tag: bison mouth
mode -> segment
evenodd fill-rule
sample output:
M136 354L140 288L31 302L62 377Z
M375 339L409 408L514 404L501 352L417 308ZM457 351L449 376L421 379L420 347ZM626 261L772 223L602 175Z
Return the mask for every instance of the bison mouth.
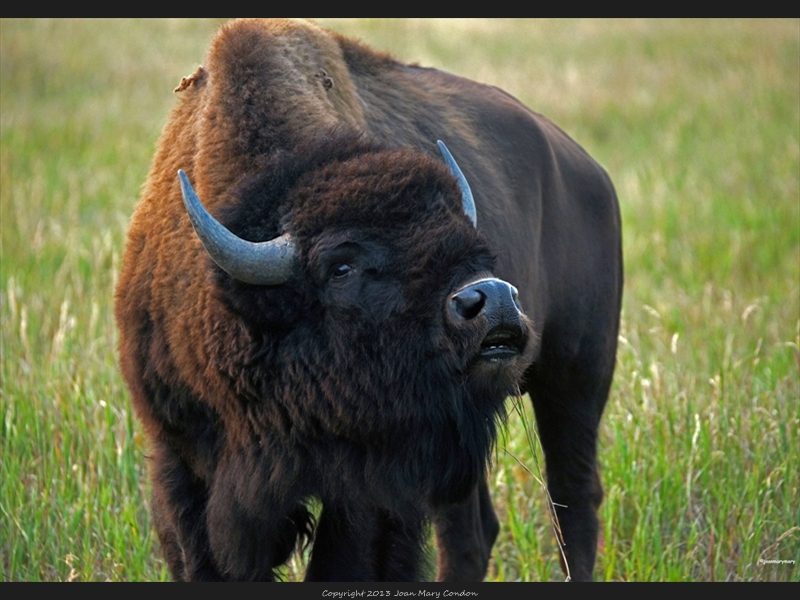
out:
M482 342L480 348L479 355L481 359L493 362L508 360L512 360L524 353L527 343L527 335L521 326L511 325L504 324L491 330L486 336Z
M517 289L511 284L491 276L486 276L468 283L457 289L448 299L447 314L450 322L457 328L462 329L478 326L478 331L485 331L475 358L494 363L514 360L526 352L528 344L528 321L522 312L519 302Z

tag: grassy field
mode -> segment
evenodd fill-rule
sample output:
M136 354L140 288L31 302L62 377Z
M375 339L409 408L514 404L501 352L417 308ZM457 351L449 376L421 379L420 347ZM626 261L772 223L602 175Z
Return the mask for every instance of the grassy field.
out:
M444 22L335 21L325 24L400 57L501 87L556 122L605 166L617 186L623 213L626 286L616 379L602 426L601 463L606 496L596 577L602 580L800 581L800 26L799 21L461 21ZM169 578L152 533L147 506L146 449L116 365L112 296L127 224L180 78L195 70L219 21L1 21L0 26L0 417L0 580L159 580ZM495 503L503 525L487 578L492 581L562 580L543 489L535 477L542 452L533 453L523 424L532 420L530 409L512 417L499 446L493 472ZM303 573L297 560L287 568L288 579Z

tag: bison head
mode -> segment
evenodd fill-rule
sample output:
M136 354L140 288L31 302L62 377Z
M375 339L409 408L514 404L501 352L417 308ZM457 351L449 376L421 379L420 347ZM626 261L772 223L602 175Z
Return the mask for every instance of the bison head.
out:
M531 325L520 310L515 287L493 276L494 258L490 247L475 225L476 215L468 184L444 145L440 143L447 165L416 150L393 148L339 132L291 153L272 158L240 183L217 221L206 212L184 173L180 172L184 201L197 234L216 265L215 282L223 299L248 333L248 348L227 358L223 366L249 419L252 435L270 452L270 469L286 457L280 469L308 482L309 492L326 498L362 490L391 504L408 495L423 493L432 504L464 498L482 473L495 437L495 423L530 358ZM346 474L332 465L347 465Z

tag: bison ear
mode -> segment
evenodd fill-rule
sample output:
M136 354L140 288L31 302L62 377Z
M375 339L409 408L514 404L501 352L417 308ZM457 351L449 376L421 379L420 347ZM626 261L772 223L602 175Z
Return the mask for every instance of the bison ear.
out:
M450 152L444 143L439 139L437 143L445 161L451 172L456 178L462 193L462 203L464 212L468 216L475 227L477 228L477 215L474 200L468 183L461 170Z
M252 242L239 238L216 220L205 208L193 189L184 171L180 170L178 172L184 204L193 226L204 247L216 264L236 280L256 285L279 285L288 281L296 269L297 255L295 245L288 233L273 240L262 242Z

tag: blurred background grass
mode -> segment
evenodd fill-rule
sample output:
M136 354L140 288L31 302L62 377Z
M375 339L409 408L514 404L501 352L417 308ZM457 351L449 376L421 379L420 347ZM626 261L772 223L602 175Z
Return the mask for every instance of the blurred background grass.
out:
M618 367L602 430L601 463L607 496L601 511L603 529L596 577L607 580L800 580L800 416L800 22L796 20L448 20L335 20L322 23L399 57L501 87L562 127L604 165L617 185L623 214L626 284ZM146 450L116 366L112 295L127 223L146 176L159 132L174 101L171 89L202 61L207 44L222 21L164 20L1 20L0 25L0 479L0 579L5 580L159 580L167 578L147 511ZM534 473L542 452L527 442L522 415L513 415L499 446L493 472L495 503L503 525L488 577L489 581L562 579L542 488L518 460ZM286 577L302 576L302 562L293 559Z

